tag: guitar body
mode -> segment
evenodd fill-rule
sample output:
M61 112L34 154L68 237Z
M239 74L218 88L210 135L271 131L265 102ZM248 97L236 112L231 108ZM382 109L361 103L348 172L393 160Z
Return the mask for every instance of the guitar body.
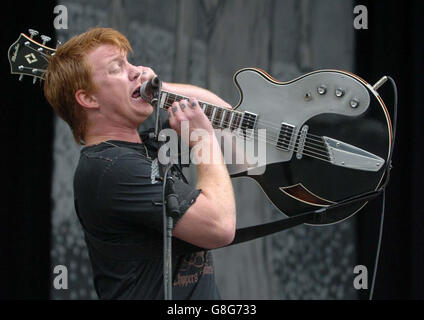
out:
M288 216L294 216L303 212L329 206L351 196L377 189L382 179L391 144L391 122L385 105L374 89L360 78L352 74L335 70L325 70L313 72L289 82L278 82L259 69L244 69L235 74L235 82L240 91L240 100L236 110L257 114L255 129L267 129L266 150L266 167L259 166L251 170L229 172L232 177L249 177L257 182L270 200L281 212ZM359 202L343 208L329 210L318 224L329 224L341 221L359 211L367 202ZM265 141L256 135L252 138L256 144ZM339 89L337 97L335 91Z

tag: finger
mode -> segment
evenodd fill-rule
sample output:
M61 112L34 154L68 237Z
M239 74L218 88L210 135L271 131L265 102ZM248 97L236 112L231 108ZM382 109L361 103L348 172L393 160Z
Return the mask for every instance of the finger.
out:
M182 100L179 102L181 110L184 111L185 111L186 108L188 104L188 101L186 100Z
M190 97L189 102L190 109L196 112L200 112L201 110L198 100L195 98L191 98Z
M186 117L184 113L181 109L181 106L179 102L174 102L171 107L172 116L174 117L177 122L178 127L182 121L186 120Z
M175 102L172 104L170 109L173 117L176 117L181 111L179 102Z
M181 127L181 121L179 116L178 118L178 114L182 113L177 102L174 102L170 108L168 108L169 122L171 128L173 129L179 134Z
M168 107L167 113L168 111L168 117L171 128L172 127L173 129L176 123L176 120L174 116L173 117L172 107L172 105L169 109Z

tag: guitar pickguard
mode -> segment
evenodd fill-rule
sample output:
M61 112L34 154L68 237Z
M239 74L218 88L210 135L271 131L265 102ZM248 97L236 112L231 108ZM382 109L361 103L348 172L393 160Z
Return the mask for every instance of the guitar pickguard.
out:
M256 129L266 129L266 164L291 160L296 149L296 141L303 124L310 119L321 114L337 114L352 117L358 117L367 111L370 103L370 96L366 88L357 80L345 74L331 71L323 71L312 73L287 83L279 83L270 79L263 74L253 69L245 69L238 72L235 76L235 82L239 88L241 96L237 110L246 110L258 115L256 121ZM288 148L278 148L282 125L292 126L290 145L287 143ZM242 148L243 139L239 137L237 144ZM318 93L318 88L325 88L325 94ZM255 135L255 145L265 139L258 139ZM350 101L355 101L359 104L353 108ZM336 89L342 93L341 97L336 96ZM250 164L249 168L253 171L254 165ZM308 128L312 133L314 128ZM238 173L232 170L232 174ZM260 166L264 165L263 161Z

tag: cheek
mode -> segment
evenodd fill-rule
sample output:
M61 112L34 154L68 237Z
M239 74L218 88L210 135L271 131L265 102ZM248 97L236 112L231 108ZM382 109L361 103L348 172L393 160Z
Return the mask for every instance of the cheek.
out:
M114 80L116 81L99 81L98 86L98 94L99 100L103 101L104 102L114 102L112 101L121 102L122 104L122 99L125 99L128 95L128 90L126 84L125 85L122 81L118 81Z

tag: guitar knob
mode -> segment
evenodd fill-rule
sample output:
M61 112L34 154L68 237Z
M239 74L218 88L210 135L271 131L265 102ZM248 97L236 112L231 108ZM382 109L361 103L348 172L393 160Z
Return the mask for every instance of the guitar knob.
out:
M354 99L350 100L350 107L353 108L357 108L359 105L359 101L357 99Z
M32 29L28 29L28 31L30 34L30 36L31 40L33 37L38 35L40 33L36 30Z
M341 88L337 88L335 91L335 93L336 97L340 98L341 97L345 94L345 91Z
M325 94L327 90L326 86L322 85L321 85L317 88L317 92L319 95L323 95Z
M304 97L305 101L309 101L312 100L312 94L310 92L306 92L308 93L305 93Z
M50 41L51 39L51 38L45 35L42 35L40 36L43 41L42 45L43 44L44 46L45 43Z

